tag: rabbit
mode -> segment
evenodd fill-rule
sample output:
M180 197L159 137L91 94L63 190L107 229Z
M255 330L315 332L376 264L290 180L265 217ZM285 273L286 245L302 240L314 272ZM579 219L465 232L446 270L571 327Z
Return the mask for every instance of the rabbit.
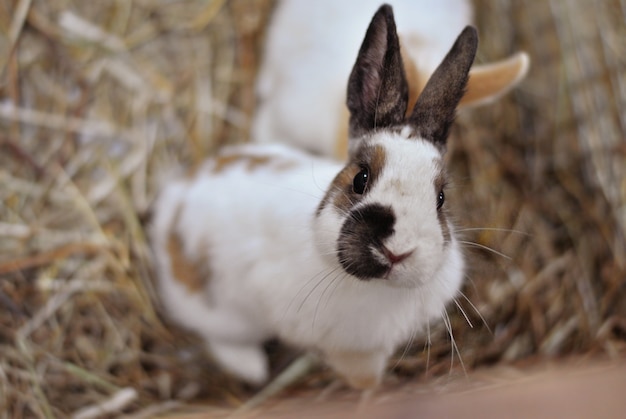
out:
M286 144L247 144L225 147L191 174L167 180L155 201L150 237L156 263L157 288L166 311L173 321L199 334L206 343L206 349L223 368L246 382L259 385L268 379L268 362L261 343L272 338L315 353L354 389L375 388L382 379L388 358L429 324L442 316L446 305L459 291L466 263L445 206L446 170L443 159L448 132L465 88L478 43L475 27L466 27L429 80L409 116L405 115L409 94L392 7L384 4L372 17L347 85L347 103L350 114L350 142L348 163L311 154Z
M326 0L280 0L270 22L256 85L258 105L252 121L251 137L256 143L285 142L324 156L333 157L345 161L347 154L348 112L345 106L345 86L363 33L373 12L381 4L375 0L344 1ZM412 107L428 79L448 50L462 28L472 22L473 11L469 0L398 0L391 2L395 9L401 46L410 94L408 110ZM492 102L518 84L525 76L529 67L529 56L521 52L499 62L475 66L471 71L466 94L461 101L461 106L476 106Z

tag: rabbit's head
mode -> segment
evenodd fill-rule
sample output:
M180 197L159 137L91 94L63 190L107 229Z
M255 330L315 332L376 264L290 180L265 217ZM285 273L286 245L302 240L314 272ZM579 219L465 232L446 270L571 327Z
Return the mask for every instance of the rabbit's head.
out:
M428 283L431 278L445 274L460 279L463 263L452 226L446 214L445 192L447 179L443 158L449 129L453 121L457 105L463 95L477 46L477 34L474 28L466 27L426 85L411 113L405 116L408 99L408 88L391 6L385 5L377 11L370 24L348 82L347 103L350 113L349 161L333 181L317 210L315 224L316 239L319 250L349 275L363 281L384 281L392 286L413 288Z

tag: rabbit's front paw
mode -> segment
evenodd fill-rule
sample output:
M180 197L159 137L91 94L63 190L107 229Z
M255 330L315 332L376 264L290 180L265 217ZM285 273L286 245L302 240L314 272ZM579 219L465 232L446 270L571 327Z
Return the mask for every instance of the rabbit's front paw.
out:
M262 347L255 345L247 345L216 342L207 342L207 347L210 353L217 362L226 370L236 375L247 382L251 384L259 385L267 381L269 375L268 362Z
M353 351L349 350L331 352L326 354L326 360L346 381L352 388L363 390L374 388L378 386L382 378L386 364L387 356L384 351Z

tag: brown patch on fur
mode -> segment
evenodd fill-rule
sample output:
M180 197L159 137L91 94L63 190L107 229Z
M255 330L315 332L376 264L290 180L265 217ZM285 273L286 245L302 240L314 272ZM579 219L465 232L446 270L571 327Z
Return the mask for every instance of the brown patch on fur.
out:
M370 188L373 182L383 170L386 160L386 153L384 147L380 145L376 145L374 146L367 146L362 148L357 154L357 158L361 164L367 164L370 168L372 179L370 179Z
M354 178L360 171L363 166L369 167L370 175L366 192L374 185L385 164L386 158L384 147L377 145L366 145L359 148L354 156L348 164L334 179L326 195L320 204L317 210L318 215L325 206L330 202L338 209L344 212L349 211L355 203L359 201L363 195L360 195L353 192L353 182Z
M332 183L331 188L334 193L333 205L343 212L348 212L358 198L355 195L352 190L354 177L358 174L361 169L359 165L354 163L351 163L343 169L335 178Z
M447 218L447 211L444 207L442 209L438 211L438 220L442 230L442 234L444 239L444 246L450 242L451 238L451 234Z
M170 229L167 245L167 251L170 257L172 274L177 281L186 286L189 291L198 291L204 288L210 277L209 268L205 261L192 260L186 256L183 250L183 244L178 233L174 229L179 218L177 213L174 222Z
M239 163L247 164L246 165L247 170L251 172L261 167L267 166L271 165L274 170L279 171L287 170L295 165L295 162L279 158L279 157L268 155L255 155L240 153L236 153L234 154L219 155L214 159L215 163L213 167L213 173L218 174L232 166Z
M438 193L441 189L443 189L446 184L447 180L446 182L447 177L444 169L443 166L440 162L435 163L438 167L438 174L435 179L434 182L435 188Z
M298 164L294 161L291 161L285 160L283 161L277 161L273 166L273 170L277 172L287 171L288 170L293 168Z
M251 171L260 166L267 165L270 160L271 162L271 157L267 156L254 156L243 154L234 154L230 155L221 155L215 158L215 165L213 169L213 173L220 173L231 166L238 163L246 163L249 171Z

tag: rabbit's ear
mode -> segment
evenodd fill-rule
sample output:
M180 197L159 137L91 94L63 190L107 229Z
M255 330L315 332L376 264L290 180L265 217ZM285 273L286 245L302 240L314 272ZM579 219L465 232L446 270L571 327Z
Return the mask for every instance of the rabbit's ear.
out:
M527 53L519 52L505 59L485 64L475 65L470 70L466 91L459 104L459 109L484 105L495 101L514 88L525 78L530 66L530 59ZM409 86L409 107L413 107L428 81L428 74L421 70L411 59L404 60L405 72ZM403 54L404 58L409 55ZM402 38L400 38L401 43L402 47Z
M530 62L528 54L521 52L506 59L492 63L474 66L470 72L467 87L467 92L462 98L459 106L476 106L494 101L516 86L520 82L524 79L529 68Z
M350 112L350 137L357 137L373 129L387 127L399 124L403 121L408 101L408 87L404 71L392 8L388 5L382 5L374 16L369 26L359 52L348 82L347 97L347 105Z
M409 123L421 137L433 143L441 148L445 147L449 129L454 119L456 108L464 93L468 78L468 74L476 53L478 41L477 31L474 27L467 26L461 33L448 53L428 81L417 101L409 117Z

